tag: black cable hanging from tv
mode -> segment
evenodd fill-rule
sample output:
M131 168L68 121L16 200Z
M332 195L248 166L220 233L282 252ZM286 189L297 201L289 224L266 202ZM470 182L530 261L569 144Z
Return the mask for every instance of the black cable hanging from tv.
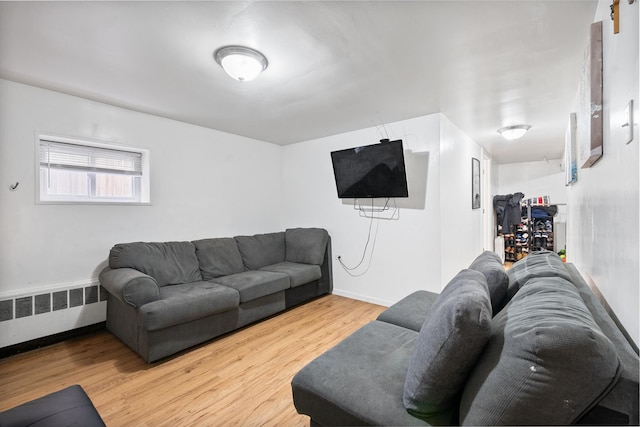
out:
M379 221L376 221L376 227L375 232L373 236L373 243L371 249L368 263L364 271L360 273L353 273L353 271L359 268L365 260L368 247L371 241L372 233L372 227L375 219L379 220L380 219L372 215L370 218L370 222L368 231L368 235L362 255L362 256L358 264L353 267L348 267L342 260L340 255L337 257L338 261L343 268L350 276L355 277L359 277L367 273L371 265L371 262L376 243ZM371 207L373 210L373 199L371 199Z

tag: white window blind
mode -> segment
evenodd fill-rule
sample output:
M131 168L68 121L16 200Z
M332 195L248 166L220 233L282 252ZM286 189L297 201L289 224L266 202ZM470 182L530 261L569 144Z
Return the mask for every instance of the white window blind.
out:
M40 172L38 201L46 203L149 203L149 196L148 151L144 150L107 144L40 135L37 144L37 160Z
M115 149L111 149L45 140L40 140L40 166L52 169L65 169L81 171L131 175L138 176L142 176L142 154L137 152L126 151Z

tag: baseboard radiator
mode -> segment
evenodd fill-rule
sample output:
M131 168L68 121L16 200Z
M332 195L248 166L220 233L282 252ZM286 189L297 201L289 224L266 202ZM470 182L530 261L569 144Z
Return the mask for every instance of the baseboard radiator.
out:
M64 284L60 284L21 291L13 291L9 293L0 293L0 348L6 347L80 328L106 321L106 290L100 286L96 278L84 281Z

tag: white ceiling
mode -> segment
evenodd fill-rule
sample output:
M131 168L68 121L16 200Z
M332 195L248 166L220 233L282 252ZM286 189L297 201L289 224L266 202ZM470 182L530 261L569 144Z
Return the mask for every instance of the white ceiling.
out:
M68 2L0 2L0 77L144 112L283 145L440 112L503 163L560 158L563 152L565 128L576 96L589 27L594 18L597 1L448 1L352 1ZM229 43L254 47L268 56L269 68L255 80L244 84L227 77L212 57L214 50ZM524 123L533 127L519 142L505 143L496 131L500 127ZM370 143L374 141L354 141L354 145Z

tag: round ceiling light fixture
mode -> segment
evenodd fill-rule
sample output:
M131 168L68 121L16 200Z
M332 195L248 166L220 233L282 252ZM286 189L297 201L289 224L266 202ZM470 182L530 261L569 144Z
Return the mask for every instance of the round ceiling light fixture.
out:
M241 82L249 81L254 79L263 71L267 68L268 64L267 58L263 54L256 50L248 47L242 46L233 45L221 47L214 52L214 57L216 61L224 70L229 76Z
M524 125L516 125L504 127L496 131L506 139L510 141L516 140L522 137L532 126L523 124Z

